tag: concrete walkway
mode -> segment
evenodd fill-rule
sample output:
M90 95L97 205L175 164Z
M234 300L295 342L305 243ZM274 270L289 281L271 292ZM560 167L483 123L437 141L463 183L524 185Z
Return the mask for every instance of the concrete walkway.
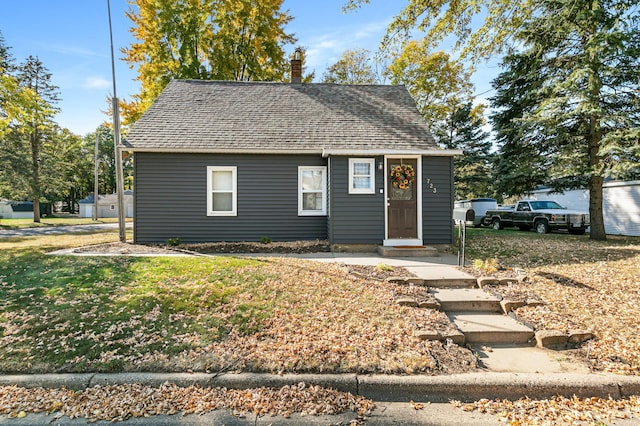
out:
M346 265L357 265L374 266L382 264L397 267L402 267L414 274L419 278L427 280L470 280L475 282L475 278L457 268L457 256L450 254L443 254L439 256L429 257L383 257L375 253L354 253L325 252L321 253L297 254L233 254L233 256L250 257L292 257L321 262L329 262L342 263Z

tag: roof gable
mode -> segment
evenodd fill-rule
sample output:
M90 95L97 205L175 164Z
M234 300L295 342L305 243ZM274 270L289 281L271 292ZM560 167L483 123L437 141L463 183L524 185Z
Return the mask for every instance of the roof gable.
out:
M320 84L301 84L184 80L173 80L147 111L132 127L123 144L125 149L169 151L267 152L278 151L317 152L347 150L365 150L412 151L437 150L437 146L408 91L402 86L371 85L367 86Z

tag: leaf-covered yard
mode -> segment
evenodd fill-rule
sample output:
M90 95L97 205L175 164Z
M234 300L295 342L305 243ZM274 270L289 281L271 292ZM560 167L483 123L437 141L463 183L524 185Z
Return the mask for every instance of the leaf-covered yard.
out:
M502 266L510 268L519 267L525 269L529 277L528 282L511 286L503 291L535 294L545 302L545 306L519 308L516 312L517 316L538 328L565 331L572 329L583 329L592 330L597 338L581 347L576 355L582 360L586 360L593 370L640 375L640 318L638 314L640 303L640 238L612 236L605 242L590 241L588 236L573 236L565 234L552 234L540 235L530 232L508 231L497 231L486 229L475 229L470 231L467 243L467 259L497 259Z
M125 257L83 257L49 256L45 252L58 247L96 242L91 236L0 240L0 372L147 371L180 371L363 372L444 374L475 369L475 359L470 351L455 345L421 341L413 336L416 327L438 323L447 328L449 321L443 313L431 310L400 307L393 302L394 295L403 290L397 285L355 277L338 265L327 265L297 260L253 260L228 257L139 258Z
M406 291L401 286L355 277L339 266L292 260L252 260L227 257L167 258L94 257L59 257L44 254L55 248L113 241L114 234L104 233L95 235L15 239L0 241L0 368L1 372L88 371L182 371L363 372L443 374L472 370L476 361L468 349L436 342L420 342L412 333L425 325L450 326L445 314L431 310L400 307L393 303L394 295ZM518 308L517 316L541 329L589 329L598 337L574 353L595 370L640 375L640 322L636 313L640 302L640 243L637 238L611 237L608 242L592 242L586 237L480 229L469 232L467 249L468 259L495 259L506 268L523 267L530 277L528 282L511 286L503 292L534 294L547 304L543 306Z

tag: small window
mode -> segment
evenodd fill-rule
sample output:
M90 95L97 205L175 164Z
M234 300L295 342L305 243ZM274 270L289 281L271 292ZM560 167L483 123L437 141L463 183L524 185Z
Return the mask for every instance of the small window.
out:
M207 216L237 216L237 167L225 166L227 167L209 166L207 169Z
M375 185L375 159L365 159L351 158L349 161L349 194L370 194L375 193L374 183Z
M298 168L299 208L299 215L326 215L326 167L313 167L301 166Z

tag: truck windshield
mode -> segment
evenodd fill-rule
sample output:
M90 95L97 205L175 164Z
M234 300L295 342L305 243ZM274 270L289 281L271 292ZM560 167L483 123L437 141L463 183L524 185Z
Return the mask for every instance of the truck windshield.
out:
M531 204L531 205L534 210L556 209L564 209L564 207L563 207L554 201L533 201L529 203Z

